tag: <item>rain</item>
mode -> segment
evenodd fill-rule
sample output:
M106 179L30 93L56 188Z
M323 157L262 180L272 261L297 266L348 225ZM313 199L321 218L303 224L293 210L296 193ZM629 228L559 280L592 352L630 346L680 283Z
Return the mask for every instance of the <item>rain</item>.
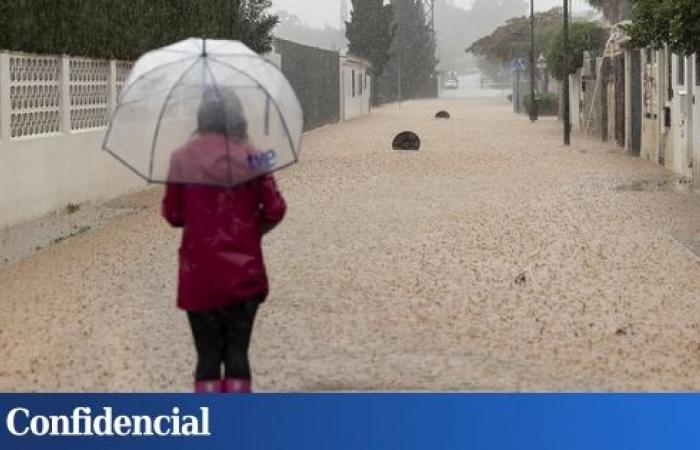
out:
M128 0L85 2L83 16L58 7L41 19L28 1L0 8L0 63L0 281L0 392L35 392L509 392L694 391L700 389L700 108L694 101L700 85L697 42L669 34L649 43L649 16L626 0L213 0L131 11Z

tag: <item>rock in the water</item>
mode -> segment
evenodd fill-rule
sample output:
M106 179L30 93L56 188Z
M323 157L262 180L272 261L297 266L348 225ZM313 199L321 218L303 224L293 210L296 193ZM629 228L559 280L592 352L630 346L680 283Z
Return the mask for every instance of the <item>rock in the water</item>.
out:
M450 119L451 116L450 116L449 112L445 111L446 110L442 110L437 113L436 112L435 118L438 119Z
M392 146L394 150L406 150L415 151L419 150L421 145L421 141L418 135L413 132L409 131L404 132L400 133L394 138Z

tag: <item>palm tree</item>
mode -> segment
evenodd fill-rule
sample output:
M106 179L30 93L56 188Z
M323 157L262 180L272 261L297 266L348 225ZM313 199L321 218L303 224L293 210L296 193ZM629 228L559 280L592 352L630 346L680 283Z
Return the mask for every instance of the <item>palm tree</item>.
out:
M613 24L629 18L632 10L631 4L631 0L588 0L588 3L592 6L602 11L606 20Z

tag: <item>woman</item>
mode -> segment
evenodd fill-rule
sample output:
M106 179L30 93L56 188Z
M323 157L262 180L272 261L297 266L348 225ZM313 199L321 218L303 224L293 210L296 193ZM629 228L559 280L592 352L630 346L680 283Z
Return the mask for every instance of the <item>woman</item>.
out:
M197 352L197 364L195 376L195 392L230 393L251 392L251 375L248 358L248 349L254 321L258 307L268 296L268 284L261 245L262 237L280 223L286 213L286 204L271 175L263 175L232 188L216 187L210 184L224 185L256 176L245 162L258 153L249 143L242 105L233 92L211 88L205 93L199 110L197 135L185 146L173 154L162 210L163 217L173 226L183 228L179 273L178 306L187 312Z

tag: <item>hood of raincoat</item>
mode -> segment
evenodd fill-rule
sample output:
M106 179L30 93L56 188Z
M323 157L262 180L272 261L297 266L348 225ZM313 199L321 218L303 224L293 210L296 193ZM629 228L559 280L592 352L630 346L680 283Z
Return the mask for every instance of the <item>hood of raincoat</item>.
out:
M195 136L191 142L173 154L167 183L176 183L210 185L214 183L222 186L231 185L237 185L260 176L262 172L253 162L262 154L251 145L245 137L229 137L216 133L209 133Z

